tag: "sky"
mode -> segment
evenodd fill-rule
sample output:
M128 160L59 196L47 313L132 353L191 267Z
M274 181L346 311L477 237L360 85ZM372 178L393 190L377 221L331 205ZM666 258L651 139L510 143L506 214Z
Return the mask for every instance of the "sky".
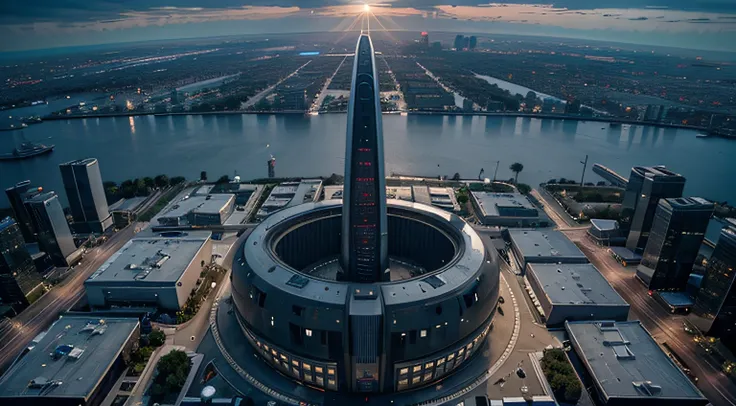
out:
M354 20L364 11L365 4L370 5L372 30L448 31L455 32L523 34L614 41L647 45L670 46L706 50L736 52L736 0L528 0L487 2L474 0L129 0L0 0L0 52L138 41L246 34L355 30Z

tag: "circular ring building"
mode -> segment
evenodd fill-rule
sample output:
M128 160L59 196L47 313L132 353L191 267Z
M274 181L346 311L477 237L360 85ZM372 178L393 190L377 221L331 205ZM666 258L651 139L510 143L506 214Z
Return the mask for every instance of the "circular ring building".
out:
M386 199L380 112L372 44L365 34L358 40L349 110L344 199L299 205L274 213L257 226L245 242L232 268L232 296L235 316L248 342L267 363L283 375L306 385L329 391L386 393L409 390L437 383L461 368L483 345L489 333L498 298L499 270L496 256L487 252L478 234L460 217L431 206Z

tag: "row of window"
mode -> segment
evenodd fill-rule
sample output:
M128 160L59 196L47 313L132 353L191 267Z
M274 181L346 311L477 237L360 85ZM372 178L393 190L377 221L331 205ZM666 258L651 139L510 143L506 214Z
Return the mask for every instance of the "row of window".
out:
M310 384L332 390L337 390L337 380L336 369L334 365L330 365L318 363L301 359L290 354L285 353L267 344L248 334L248 337L257 348L262 356L267 360L271 361L274 366L291 375L297 380Z
M396 390L399 391L417 387L439 378L445 375L453 370L464 361L470 358L481 345L490 328L490 325L485 327L481 333L473 339L473 341L464 346L454 350L450 353L436 359L409 366L403 366L396 368Z

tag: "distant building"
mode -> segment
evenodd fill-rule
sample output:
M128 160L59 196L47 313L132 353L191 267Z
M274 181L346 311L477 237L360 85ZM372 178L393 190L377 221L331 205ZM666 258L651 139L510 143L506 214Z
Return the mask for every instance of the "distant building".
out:
M288 182L282 183L273 188L269 196L261 206L257 213L257 219L261 220L273 213L287 207L291 207L305 203L318 201L322 193L322 181L319 179L304 179L299 182Z
M39 406L44 405L67 406L99 406L111 392L117 390L116 383L130 361L132 352L139 347L140 325L137 318L111 318L101 319L84 315L67 315L52 325L39 341L8 370L0 379L0 404L18 406Z
M85 287L89 304L92 308L107 308L111 306L136 307L152 306L165 310L176 311L182 308L193 289L197 288L197 281L204 268L203 264L210 264L212 256L211 232L206 231L151 233L138 236L127 243L85 281Z
M466 98L464 99L463 100L463 111L466 112L473 112L474 110L474 105L473 101L467 98Z
M429 37L427 32L426 31L421 33L421 37L420 42L424 47L429 47Z
M450 211L457 212L461 210L459 203L457 201L454 190L452 188L434 187L428 187L431 205ZM416 191L417 186L413 186L412 189L416 198Z
M459 51L463 50L465 41L465 37L462 35L456 35L453 45L454 48L458 51Z
M648 105L645 111L644 116L644 120L652 122L659 122L663 120L666 114L666 107L663 105Z
M127 199L123 199L109 206L109 210L111 213L113 219L113 223L116 228L121 229L135 221L135 211L148 197L134 197Z
M505 106L503 102L499 101L494 101L490 100L487 102L486 109L488 111L503 111L505 110Z
M477 37L475 36L470 36L468 39L468 48L469 50L473 50L476 48L477 44Z
M36 195L25 201L25 206L30 216L33 227L37 234L39 248L48 254L54 265L64 267L76 262L80 255L74 242L73 237L57 195L53 191Z
M630 307L592 264L530 264L527 267L526 277L528 284L534 292L540 304L546 318L546 326L561 326L565 321L608 320L626 321Z
M692 382L664 352L638 321L620 322L599 321L595 322L565 322L565 326L571 345L585 369L586 381L591 382L602 406L624 406L637 405L660 406L706 406L709 402Z
M428 187L425 185L415 185L411 186L386 186L386 198L419 203L434 206L449 211L455 212L460 211L460 206L456 198L453 188L435 187ZM331 186L324 186L324 200L339 199L343 198L343 185L333 185Z
M33 195L41 192L41 188L36 188L32 186L30 180L26 180L6 189L6 194L14 214L18 227L19 227L24 239L28 244L36 241L35 231L33 228L30 216L25 208L24 201Z
M536 227L548 225L549 221L525 195L518 193L471 192L471 202L478 218L482 221L484 225L515 227Z
M681 198L685 183L684 177L661 166L654 167L634 167L631 172L622 205L621 216L621 228L628 234L626 247L634 252L641 253L645 248L659 200L663 198Z
M182 200L176 203L169 211L158 216L158 223L163 226L171 226L194 225L200 226L207 225L222 225L232 213L234 209L235 198L235 194L220 194L194 195L186 197Z
M527 264L533 263L572 264L583 264L588 263L588 259L577 246L566 237L562 232L554 230L508 230L511 242L511 247L523 272L525 272Z
M271 156L271 158L267 161L268 173L268 178L275 178L275 167L276 161L275 157Z
M736 351L736 227L729 227L722 230L713 254L708 262L705 275L695 300L695 304L689 317L693 324L705 334L720 338L723 343L730 343L731 349Z
M649 239L642 256L641 262L637 269L637 276L652 290L684 290L696 258L700 249L709 221L714 209L713 203L701 198L669 198L660 200L654 216Z
M102 233L111 226L113 221L108 208L98 162L95 158L72 161L59 165L65 190L74 222L73 227L78 233Z
M574 100L568 100L566 104L565 103L564 114L572 115L575 115L580 114L581 110L581 104L580 100L576 99L572 99Z
M0 305L11 306L16 314L30 305L26 297L41 284L41 278L34 265L33 260L27 250L19 227L11 217L0 220Z

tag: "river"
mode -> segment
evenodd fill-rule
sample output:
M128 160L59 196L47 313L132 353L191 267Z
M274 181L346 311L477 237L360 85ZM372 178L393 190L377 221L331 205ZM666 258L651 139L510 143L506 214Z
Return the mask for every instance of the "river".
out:
M120 181L134 177L153 176L162 173L196 179L201 171L207 171L212 180L226 173L232 177L235 171L244 179L265 177L267 173L266 161L272 153L277 159L276 176L317 176L343 172L346 120L345 114L325 114L309 117L294 115L201 115L159 117L147 116L49 121L20 130L0 133L0 152L9 152L24 136L27 140L57 145L51 154L22 161L0 162L0 187L5 188L24 179L64 195L58 165L63 162L84 157L98 157L104 180ZM499 179L511 179L510 163L521 162L524 166L518 181L534 185L560 176L579 180L585 154L590 155L586 181L602 180L590 170L593 163L600 163L627 177L632 166L665 164L687 177L686 194L736 202L736 188L728 187L728 179L736 179L736 143L730 140L696 138L693 131L640 126L609 127L606 123L503 117L425 115L383 115L386 173L451 176L456 172L467 178L474 178L483 167L487 176L492 176L496 161L500 160ZM3 193L0 197L0 206L8 206Z

